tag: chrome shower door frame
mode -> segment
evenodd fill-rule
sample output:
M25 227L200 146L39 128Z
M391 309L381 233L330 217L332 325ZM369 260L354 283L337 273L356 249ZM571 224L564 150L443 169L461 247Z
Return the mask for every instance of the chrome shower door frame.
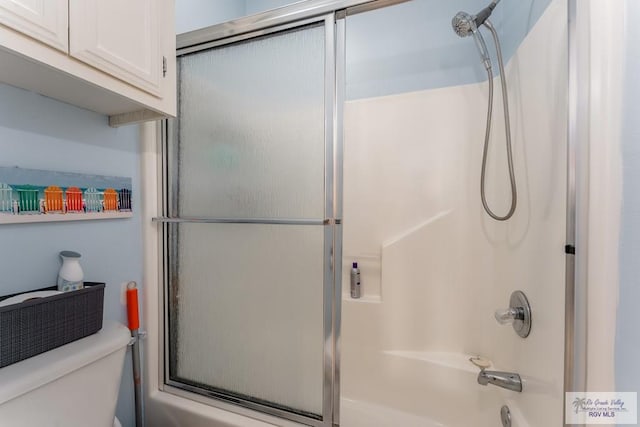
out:
M163 217L154 219L162 225L163 235L164 287L162 307L163 335L160 345L161 362L159 367L160 383L163 391L205 403L209 405L273 423L277 418L316 427L329 427L338 423L339 393L337 344L339 335L341 280L342 150L341 115L344 90L336 90L336 81L344 82L344 76L336 77L336 15L332 12L275 26L253 30L218 40L211 40L177 50L177 57L213 48L313 25L321 25L325 31L325 58L324 71L325 79L324 102L324 217L316 219L276 219L190 218L180 217L176 204L178 193L177 172L167 164L163 165L163 192L166 197L163 204ZM254 401L203 389L172 380L169 371L169 297L170 276L176 272L177 225L181 223L225 223L297 225L320 226L324 228L323 291L323 370L322 413L320 419L274 407ZM165 122L161 131L163 155L174 166L178 157L177 146L178 136L177 119Z
M585 39L584 17L590 8L577 0L567 0L567 40L568 64L567 75L568 97L567 126L566 236L565 257L565 305L563 411L562 425L566 427L566 392L586 392L587 362L586 358L587 344L587 265L588 207L587 203L589 182L588 173L589 162L588 158L589 146L588 128L589 92L589 67L585 52Z

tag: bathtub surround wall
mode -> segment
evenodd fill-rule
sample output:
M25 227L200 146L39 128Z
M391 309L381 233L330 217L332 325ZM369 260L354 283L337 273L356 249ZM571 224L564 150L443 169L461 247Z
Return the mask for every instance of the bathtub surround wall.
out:
M128 176L133 178L134 206L140 206L138 152L138 126L109 128L106 117L59 102L24 90L0 84L0 165L104 175ZM133 218L128 219L10 225L0 225L0 233L3 243L0 247L0 295L25 291L55 284L60 264L59 251L72 250L80 252L86 280L106 281L104 318L126 323L126 313L121 296L121 286L129 280L142 281L142 251L140 214L135 209ZM130 357L126 357L117 411L117 415L125 427L133 425L133 390Z
M512 220L501 223L491 220L480 207L479 182L488 88L485 82L351 101L345 107L344 269L343 284L348 282L348 266L355 261L361 262L363 299L352 301L343 285L342 386L343 396L354 401L366 401L453 426L496 426L500 405L509 404L514 418L524 425L555 425L562 419L564 332L564 246L565 242L567 13L565 0L553 0L506 66L510 101L516 175L519 192L519 206ZM501 100L497 90L487 183L489 204L499 213L508 210L510 197L504 145ZM511 291L524 290L532 306L534 322L531 335L524 341L508 326L500 326L493 317L494 310L507 307ZM471 355L481 355L493 361L493 368L521 373L525 383L525 393L519 394L476 384L477 369L466 360Z

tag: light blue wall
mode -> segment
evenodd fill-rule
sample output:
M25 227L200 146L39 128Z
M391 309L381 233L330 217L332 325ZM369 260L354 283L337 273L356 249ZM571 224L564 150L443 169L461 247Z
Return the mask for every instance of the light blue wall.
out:
M242 17L277 8L295 2L290 0L180 0L176 0L176 33L178 34L198 29L236 19Z
M176 33L178 34L198 29L238 18L245 15L245 0L176 0Z
M139 131L137 125L113 129L108 126L107 117L71 106L30 92L0 84L0 166L12 166L105 175L126 176L133 178L134 209L140 206L139 192L140 182L138 160ZM60 262L58 254L61 250L73 250L82 253L81 263L87 280L106 282L104 318L126 323L125 309L120 300L121 283L131 280L142 281L142 239L140 214L137 210L132 219L12 225L0 225L0 295L30 290L55 284ZM128 353L126 362L117 413L124 427L133 426L133 400L130 358Z
M458 11L475 14L488 4L488 0L413 0L408 2L366 13L351 16L347 18L347 99L354 99L474 83L486 80L487 76L472 38L461 39L452 31L451 20ZM502 0L490 18L499 32L505 63L509 59L549 4L551 0ZM494 62L494 73L498 73L494 47L489 31L482 30Z
M347 99L355 99L472 83L486 80L486 76L474 44L470 38L462 39L455 35L451 28L451 18L460 10L475 14L488 4L487 0L412 0L395 6L347 17ZM177 0L176 5L178 13L177 32L220 23L227 19L239 17L243 14L251 14L294 2L285 0L248 0L236 2L235 16L230 16L228 1L209 2L192 0ZM511 57L526 35L552 0L502 0L491 18L500 34L505 60ZM493 47L489 34L485 32L485 37L493 53Z
M481 9L485 0L461 0L449 1L427 0L414 0L394 6L348 17L346 42L347 50L346 76L347 80L347 99L355 99L465 84L485 80L486 76L473 41L459 38L451 29L451 19L460 10L472 13Z
M626 43L628 51L626 55L623 126L622 133L623 195L622 217L620 239L620 275L619 302L616 338L616 391L627 391L640 392L640 322L638 318L638 305L640 301L640 268L638 262L640 258L640 123L640 107L637 102L640 97L640 82L637 77L640 73L640 55L631 51L631 47L640 45L640 29L635 24L640 16L640 4L635 0L626 0Z
M245 14L250 15L262 12L284 6L290 4L295 3L301 0L245 0Z

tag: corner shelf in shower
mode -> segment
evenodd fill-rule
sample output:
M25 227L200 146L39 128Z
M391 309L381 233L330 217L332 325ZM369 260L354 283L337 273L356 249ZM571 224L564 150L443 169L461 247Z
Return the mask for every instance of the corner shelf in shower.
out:
M380 295L366 295L359 298L351 298L349 294L348 293L344 294L343 292L343 302L350 302L362 304L363 303L375 304L379 304L383 301L382 300Z
M7 224L16 224L35 223L54 222L77 221L116 219L129 218L133 217L133 212L102 212L98 213L78 213L56 214L24 215L13 215L9 214L5 215L0 214L0 225Z

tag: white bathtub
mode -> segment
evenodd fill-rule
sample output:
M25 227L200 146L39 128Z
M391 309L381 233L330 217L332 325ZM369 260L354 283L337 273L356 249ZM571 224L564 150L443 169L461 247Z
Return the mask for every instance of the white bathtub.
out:
M346 398L341 398L341 408L340 425L344 427L388 427L392 426L413 427L445 427L444 425L428 418L390 408L384 406L363 401L359 401Z
M523 420L518 409L518 393L491 386L480 386L476 380L479 369L469 362L470 355L460 353L393 351L386 351L371 357L364 363L345 372L343 396L341 400L340 425L346 427L492 427L500 425L499 410L505 404L510 407L514 426L526 427L530 424ZM352 378L356 374L358 379Z

